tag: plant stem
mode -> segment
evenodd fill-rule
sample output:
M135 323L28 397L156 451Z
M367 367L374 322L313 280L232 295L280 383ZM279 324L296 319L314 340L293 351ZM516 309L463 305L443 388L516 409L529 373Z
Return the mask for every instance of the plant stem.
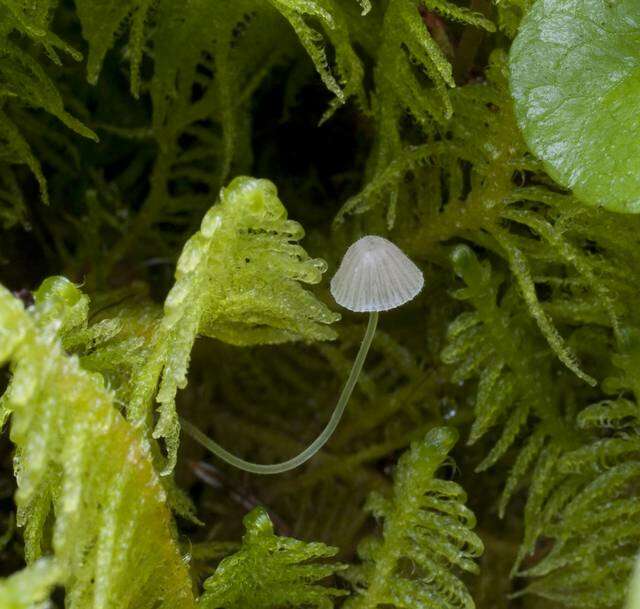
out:
M343 388L337 404L329 421L319 436L304 450L296 456L288 460L274 464L260 464L247 461L232 454L207 436L186 419L180 418L182 429L195 440L214 454L226 462L242 470L257 474L270 475L282 473L294 469L311 458L323 447L333 434L339 423L355 386L375 334L378 320L378 312L371 312L364 337L348 378Z

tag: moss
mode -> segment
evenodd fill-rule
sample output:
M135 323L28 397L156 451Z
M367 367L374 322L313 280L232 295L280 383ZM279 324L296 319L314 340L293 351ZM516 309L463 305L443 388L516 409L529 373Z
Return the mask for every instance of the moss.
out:
M638 405L640 349L639 217L585 204L551 178L525 143L514 113L508 55L520 21L534 3L527 0L269 0L0 1L0 364L0 423L0 605L91 607L434 607L615 609L621 607L640 541ZM331 300L328 282L348 246L364 234L381 234L401 247L425 275L425 290L409 305L384 315L343 420L329 443L305 466L277 477L247 476L212 458L180 433L179 414L238 455L261 464L282 461L302 451L324 427L362 339L366 319L342 310Z

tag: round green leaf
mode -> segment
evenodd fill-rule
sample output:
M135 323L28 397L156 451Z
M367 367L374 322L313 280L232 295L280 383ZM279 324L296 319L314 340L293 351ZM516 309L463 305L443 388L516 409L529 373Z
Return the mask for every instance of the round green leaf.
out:
M571 189L585 203L604 206L614 211L640 213L640 0L538 0L524 20L510 52L511 87L518 121L530 148L544 163L549 174L562 185Z

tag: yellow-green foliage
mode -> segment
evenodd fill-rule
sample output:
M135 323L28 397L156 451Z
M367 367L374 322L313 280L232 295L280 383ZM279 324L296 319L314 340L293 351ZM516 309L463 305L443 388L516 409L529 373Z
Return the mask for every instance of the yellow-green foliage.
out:
M310 607L318 609L328 609L334 606L332 597L343 595L345 591L318 584L335 573L342 566L328 563L323 564L316 561L333 557L338 550L321 543L309 543L275 535L272 522L264 508L256 508L243 519L245 531L241 550L222 560L215 572L204 584L204 592L197 605L203 609L243 609L250 606L256 609L266 609L274 607Z
M456 482L436 478L436 473L446 460L457 439L457 432L448 428L434 428L422 441L412 444L411 449L400 458L394 477L393 496L388 498L376 493L369 496L366 509L382 522L382 536L364 539L357 552L363 563L352 568L347 575L357 594L344 605L350 609L374 609L379 606L428 608L432 607L473 609L475 605L464 583L453 573L454 569L476 573L478 569L474 559L483 553L483 543L472 530L476 523L475 515L465 506L466 494Z
M348 26L339 1L333 0L269 0L270 4L280 12L292 26L310 57L324 84L336 97L338 103L344 103L348 96L357 94L361 102L364 95L361 85L363 70L360 60L349 42ZM308 18L314 18L321 23L334 47L337 78L332 71L322 41L322 35L306 22ZM371 8L370 0L359 0L363 13L368 13Z
M504 426L501 435L487 456L477 467L480 472L494 465L507 451L526 425L531 414L556 425L559 418L551 397L554 391L547 373L550 359L540 357L537 350L543 348L529 319L519 320L514 313L518 297L516 290L508 291L498 301L498 293L504 278L492 273L489 262L480 263L471 248L459 245L452 253L454 268L468 285L454 293L458 299L470 301L477 310L464 312L448 327L448 343L442 354L443 362L457 366L451 380L461 382L478 375L478 387L474 408L474 421L470 431L469 444L475 443L497 424ZM509 499L549 433L543 428L536 431L516 462L506 484L500 507L502 515ZM536 350L529 350L531 344L536 345Z
M176 280L165 301L163 318L154 336L151 352L133 380L133 389L128 411L129 418L136 423L150 421L149 409L160 377L157 399L160 417L153 436L166 438L169 454L168 470L174 466L178 444L179 427L175 404L177 390L186 386L190 354L197 335L210 336L234 345L273 344L296 340L316 341L334 338L336 334L327 326L339 318L301 285L319 283L326 268L324 261L310 258L297 242L305 235L302 225L290 220L273 184L265 180L239 177L220 193L220 201L204 217L200 230L187 242L177 263Z
M199 35L208 37L208 43L216 48L215 62L220 70L220 84L225 88L232 85L231 79L238 74L226 72L234 65L229 63L229 44L233 36L233 26L241 23L257 10L263 12L267 7L245 0L239 0L222 11L222 0L196 1L184 12L170 0L129 0L116 4L106 1L92 2L88 0L80 0L77 4L85 38L89 41L88 78L93 84L97 81L106 54L111 47L123 23L129 22L129 55L131 66L131 92L137 97L140 92L140 69L146 45L150 42L171 45L177 55L198 53L202 50L195 42ZM269 4L286 19L299 37L300 42L308 53L324 84L343 103L346 95L330 68L323 42L323 35L307 22L314 18L320 22L331 40L336 44L338 72L347 83L360 77L359 61L349 46L344 44L348 38L339 3L328 0L267 0ZM172 28L174 33L190 33L189 39L173 40L165 37ZM359 0L364 15L371 9L369 0ZM167 28L152 32L156 23ZM183 40L190 49L180 48Z
M190 217L184 227L185 217L211 203L230 176L247 173L253 160L251 103L256 91L273 70L289 63L302 43L323 81L335 96L328 113L355 95L364 106L363 67L352 47L342 3L331 0L275 0L268 2L252 0L195 0L186 10L172 0L142 0L115 4L107 2L78 2L78 12L89 47L89 81L97 79L105 54L123 23L130 21L130 33L126 54L131 63L131 85L134 96L148 88L152 108L150 124L138 129L128 129L110 115L106 129L124 138L154 142L158 147L150 178L150 187L140 211L109 254L101 272L105 275L130 252L148 239L151 227L160 234L167 225L180 225L191 232L197 226ZM161 239L151 239L154 256L162 255L176 234L169 230ZM144 80L141 69L146 51L154 60L153 74L149 81ZM314 26L319 23L333 45L333 61L329 61L324 37ZM368 10L369 3L363 0L361 10ZM183 146L185 139L190 142L188 152Z
M141 435L126 422L114 404L112 393L105 387L102 377L83 370L77 357L67 357L60 343L59 333L65 329L64 319L78 323L77 306L84 298L75 287L63 280L43 289L34 308L27 312L19 301L4 288L0 291L0 361L11 363L12 378L1 406L11 416L10 437L16 448L16 459L18 524L24 527L26 560L30 563L51 552L56 570L56 582L66 587L66 607L188 607L194 603L188 573L175 540L164 492L154 469L150 453ZM131 582L132 569L135 573L135 586Z
M640 218L585 206L551 178L526 146L514 116L508 57L511 40L532 5L565 6L563 0L75 0L0 0L0 283L0 422L0 607L62 606L78 609L318 607L532 609L620 609L638 548L640 336ZM303 468L278 477L250 476L234 471L180 438L178 412L239 456L266 464L284 460L304 449L325 425L363 336L365 316L335 313L323 273L335 270L349 243L366 233L390 237L419 265L426 277L424 293L401 310L385 313L344 417L331 441ZM634 2L591 3L605 15L594 32L637 31ZM556 40L572 40L562 24L551 30ZM466 440L455 448L456 469L448 456L458 432ZM603 57L620 57L612 42L605 43ZM633 95L619 104L633 116ZM574 91L585 89L578 70ZM518 110L537 120L527 105Z
M640 528L636 523L640 502L636 490L640 477L640 440L636 431L640 418L635 384L637 365L640 360L640 336L634 331L623 334L623 353L613 358L622 373L605 381L608 390L617 393L627 390L634 391L629 396L599 402L588 406L578 413L576 421L578 437L561 452L548 448L540 454L536 470L541 496L536 502L537 512L531 511L527 534L530 551L536 538L542 537L555 540L551 551L533 567L521 570L522 575L537 578L527 590L574 607L598 607L621 606L626 595L626 586L636 561L637 550L640 543ZM552 467L544 479L541 472ZM554 463L549 464L551 453Z
M96 83L106 54L113 45L117 34L123 22L130 21L130 32L128 53L131 65L131 88L134 95L139 95L140 79L140 68L146 37L146 23L149 18L151 10L158 4L158 0L127 0L115 3L104 0L80 0L76 3L79 20L82 26L84 37L90 42L87 63L87 77L90 82Z
M498 21L500 28L506 32L511 37L515 36L520 21L529 9L533 3L533 0L495 0L498 16Z
M626 609L637 609L640 605L640 578L638 564L636 560L636 565L633 577L630 586L626 606L625 604Z
M2 83L2 94L0 98L0 159L3 163L0 172L0 221L5 228L25 219L25 201L12 167L18 164L25 164L33 173L37 180L42 200L46 203L49 199L46 182L40 163L13 117L15 111L24 106L39 108L53 115L69 128L83 136L97 139L94 133L65 110L63 99L55 84L37 60L21 47L20 36L31 39L35 43L43 46L48 56L48 60L60 64L57 49L67 53L76 59L82 57L48 29L54 3L47 1L28 3L4 0L0 4L0 72Z
M519 320L514 309L518 294L507 291L498 297L502 277L492 275L488 261L481 265L468 246L459 246L452 254L456 270L468 285L455 296L472 302L477 311L463 313L449 326L449 343L442 355L445 362L458 365L452 380L464 380L472 376L479 377L470 443L476 442L497 424L502 427L501 436L477 469L483 470L493 466L529 426L529 433L510 471L500 503L500 514L504 517L509 500L531 471L525 510L524 535L513 574L538 578L522 592L533 592L573 607L612 607L621 604L640 540L638 529L627 520L640 509L638 498L633 491L640 471L635 458L640 444L633 427L638 415L637 403L629 399L606 400L586 407L573 421L570 404L566 404L566 387L563 381L549 375L550 355L542 356L543 346L530 350L538 341L528 320ZM627 374L605 382L607 391L617 392L627 390L636 375L627 373L637 364L637 338L623 334L624 354L613 359ZM533 567L522 568L525 558L534 552L541 539L554 540L551 551Z
M379 20L376 36L365 41L376 58L374 74L376 85L373 108L379 134L376 147L370 160L368 173L372 182L393 165L402 153L405 144L401 125L408 113L425 132L430 132L434 121L441 124L451 117L453 110L448 89L455 86L452 67L445 53L446 47L445 41L436 39L429 29L425 15L430 11L437 15L491 31L495 28L492 23L481 15L446 0L425 0L418 2L411 0L389 0L380 4L373 12L373 17ZM388 223L392 226L395 221L397 190L392 186L387 214ZM348 202L338 217L347 212L356 211L352 202ZM424 82L426 76L428 84Z
M48 559L42 559L30 566L6 579L0 581L0 606L4 609L46 609L50 592L59 575L58 571L52 561Z

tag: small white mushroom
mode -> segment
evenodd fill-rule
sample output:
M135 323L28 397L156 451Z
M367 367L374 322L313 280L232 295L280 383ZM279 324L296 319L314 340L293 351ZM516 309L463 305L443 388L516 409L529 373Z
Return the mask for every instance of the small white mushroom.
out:
M336 273L331 281L331 293L338 304L352 311L359 312L385 311L398 307L414 298L423 289L424 279L421 271L395 244L381 237L369 235L361 238L349 247Z
M289 460L273 464L260 464L247 461L231 453L200 431L196 426L180 417L182 429L214 454L226 462L242 470L259 474L278 474L292 469L302 464L318 452L330 438L337 427L356 384L375 334L379 312L395 308L414 298L422 289L424 282L422 273L397 246L382 237L366 236L354 243L347 251L339 268L331 282L331 291L337 303L353 311L369 313L368 325L349 375L330 419L326 426L313 442L303 451Z

